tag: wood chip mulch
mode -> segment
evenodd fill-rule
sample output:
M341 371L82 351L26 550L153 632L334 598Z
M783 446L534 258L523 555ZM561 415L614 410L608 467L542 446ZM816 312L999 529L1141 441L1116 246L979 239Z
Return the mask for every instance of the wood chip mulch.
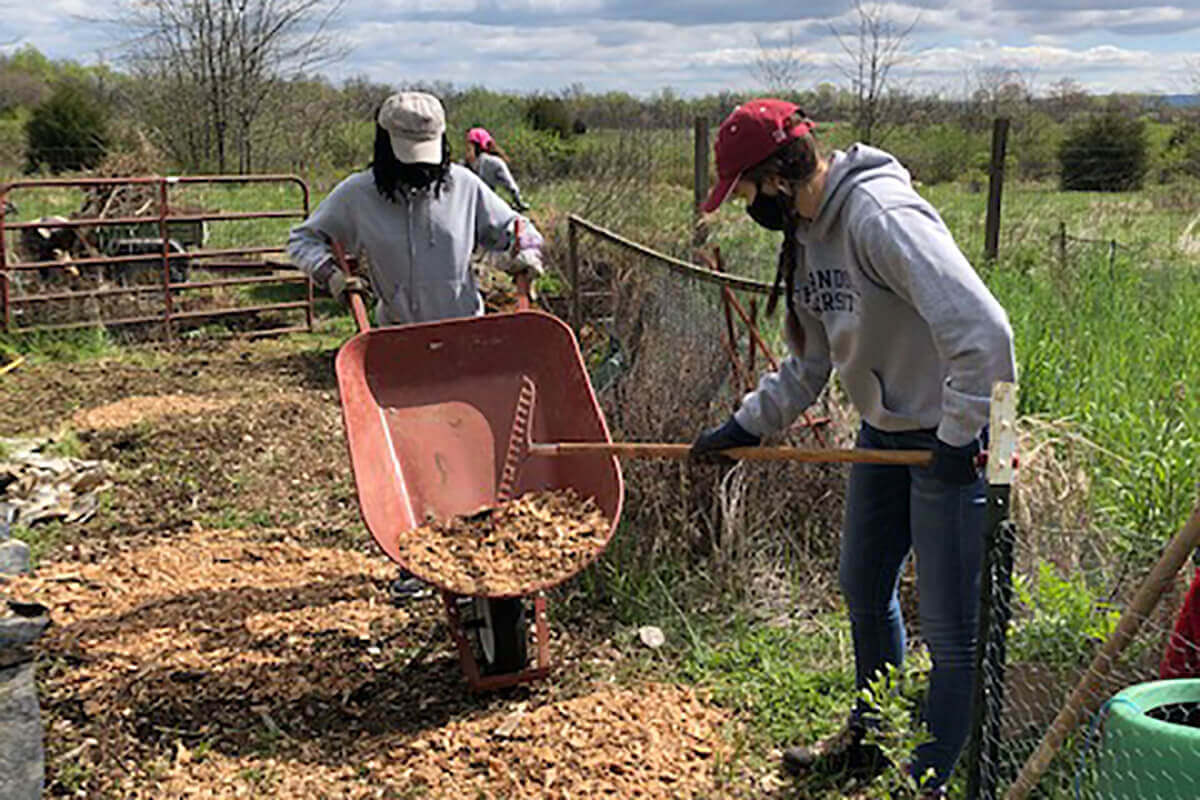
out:
M470 515L452 517L402 532L397 541L401 560L414 574L440 587L467 596L524 595L561 582L582 569L595 558L607 543L610 525L591 497L585 500L569 489L533 492Z
M396 566L381 557L299 543L286 535L204 530L109 554L93 563L53 561L4 585L5 594L48 605L53 624L37 645L39 691L46 730L48 795L96 798L490 798L723 797L719 766L726 751L730 716L692 689L654 683L622 685L570 681L574 667L562 663L551 679L507 695L472 696L465 686L436 600L394 608L383 601Z
M616 798L719 798L715 767L729 751L724 736L729 714L708 704L691 689L654 683L631 687L598 687L594 693L529 709L525 704L442 726L404 740L377 739L363 742L361 763L325 766L278 759L233 762L209 753L199 760L191 751L177 751L155 791L131 797L211 798L263 796L296 798L335 797L342 798L407 797L484 800Z
M71 418L72 425L77 429L90 430L113 430L144 422L149 422L172 416L189 416L222 410L239 402L239 398L189 395L157 395L153 396L133 396L96 407L78 411Z

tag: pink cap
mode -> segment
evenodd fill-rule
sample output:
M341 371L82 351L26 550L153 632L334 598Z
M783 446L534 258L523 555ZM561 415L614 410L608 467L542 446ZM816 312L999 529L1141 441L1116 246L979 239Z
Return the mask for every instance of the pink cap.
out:
M715 211L722 203L745 171L769 157L780 147L812 130L813 124L809 121L802 121L788 127L794 116L804 117L798 105L778 99L761 98L748 101L733 111L721 124L714 147L718 180L701 207L706 214Z
M481 127L475 127L468 131L466 137L468 142L476 143L481 148L486 150L493 141L493 138L487 130Z

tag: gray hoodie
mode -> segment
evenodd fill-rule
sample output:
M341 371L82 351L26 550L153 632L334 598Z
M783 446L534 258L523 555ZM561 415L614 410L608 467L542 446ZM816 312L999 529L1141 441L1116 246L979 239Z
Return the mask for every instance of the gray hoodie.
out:
M749 432L763 436L787 428L818 396L834 367L849 397L866 422L879 429L892 432L935 428L939 439L955 447L969 443L987 423L992 383L1016 378L1012 334L1006 314L962 254L938 213L912 189L908 172L889 153L856 144L845 152L836 150L816 218L799 226L800 263L795 276L795 304L804 334L803 352L795 352L744 397L735 419Z
M541 247L542 239L530 221L520 217L471 171L454 163L437 198L428 190L404 195L395 203L377 192L370 169L353 174L338 184L304 222L291 230L287 251L293 263L308 275L315 277L332 256L329 239L337 239L349 254L365 252L369 263L371 284L378 297L377 320L382 326L480 315L484 309L470 263L475 246L501 252L512 246L514 222L521 218L520 249Z
M519 204L521 200L520 191L505 160L490 153L480 152L477 157L472 168L489 187L495 191L499 185L509 192L515 202Z

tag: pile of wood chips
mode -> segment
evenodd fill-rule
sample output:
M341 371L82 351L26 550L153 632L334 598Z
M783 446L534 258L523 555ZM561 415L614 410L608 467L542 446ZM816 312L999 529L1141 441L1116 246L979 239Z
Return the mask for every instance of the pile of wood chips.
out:
M506 503L471 514L438 521L401 533L397 541L401 561L417 576L456 593L468 596L526 595L544 586L561 582L585 567L606 546L611 526L592 498L584 500L570 489L529 493Z
M578 800L582 798L710 798L726 796L715 768L729 753L730 713L709 704L691 688L653 683L628 687L599 687L593 693L541 705L522 703L516 710L493 712L455 721L405 737L393 735L364 739L345 764L323 762L315 745L294 757L234 757L212 750L200 758L186 749L177 748L170 765L126 796L133 798L187 798L197 800L233 797L345 798L418 797L442 800L540 798L547 800Z
M711 704L702 690L653 682L561 684L579 665L566 663L530 695L474 697L466 690L432 598L399 610L386 602L386 584L395 576L394 564L377 556L302 544L285 535L264 541L262 532L199 530L88 562L44 562L35 574L16 577L4 587L13 596L49 605L53 624L40 641L39 688L46 728L48 796L119 797L125 800L213 800L236 797L441 800L539 798L737 798L723 769L738 735L733 713ZM437 645L435 652L413 657L426 639Z
M170 416L192 416L222 410L238 402L238 398L176 394L172 395L134 396L92 408L78 411L72 416L71 421L74 427L85 430L113 430L144 422L150 422Z

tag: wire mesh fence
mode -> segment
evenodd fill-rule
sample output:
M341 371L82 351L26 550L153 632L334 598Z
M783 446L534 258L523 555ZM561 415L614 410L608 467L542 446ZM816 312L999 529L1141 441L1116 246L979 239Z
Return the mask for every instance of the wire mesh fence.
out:
M572 217L577 244L577 312L563 314L580 320L580 335L594 383L615 439L638 441L690 442L701 430L723 422L736 407L746 387L731 365L731 349L746 366L753 351L757 364L766 364L763 347L744 324L728 325L722 311L722 289L730 288L745 309L769 287L757 282L708 272L701 267L635 243L624 241L592 223ZM625 466L627 478L626 521L639 530L636 537L621 537L614 566L683 555L702 555L706 575L722 591L760 603L786 605L793 586L830 585L835 574L837 533L844 468L838 465L740 465L733 469L653 461L632 461ZM791 443L817 445L816 427L843 408L827 395L819 403L823 410L798 423L783 437Z
M1003 563L996 564L989 583L985 580L984 606L1011 618L1005 641L993 639L983 659L984 704L995 719L973 752L979 777L968 796L986 798L1190 798L1200 796L1200 729L1200 680L1200 648L1188 635L1188 620L1197 610L1182 604L1193 570L1185 565L1200 542L1199 511L1162 552L1126 553L1123 558L1078 564L1068 571L1048 560L1023 558L1007 582ZM1022 544L1022 532L1015 524L1007 529L1018 553Z

